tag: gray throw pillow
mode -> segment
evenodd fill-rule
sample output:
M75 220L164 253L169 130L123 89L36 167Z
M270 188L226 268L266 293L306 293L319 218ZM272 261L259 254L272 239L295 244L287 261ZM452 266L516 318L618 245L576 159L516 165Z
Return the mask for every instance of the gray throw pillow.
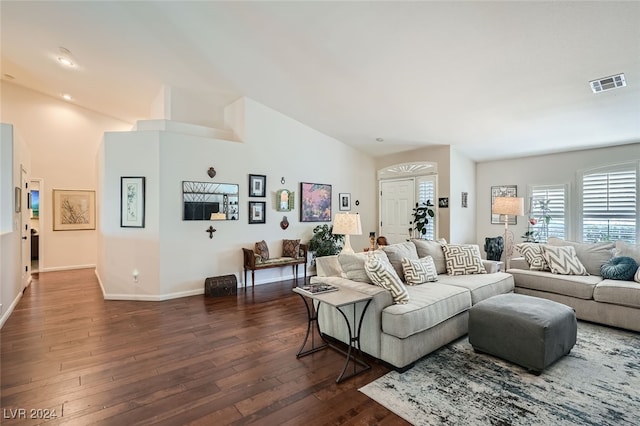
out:
M414 239L410 240L415 244L419 259L427 256L431 256L434 262L438 274L446 274L447 272L445 257L442 248L446 243L446 239L432 240Z
M400 278L404 280L404 274L401 260L405 258L413 260L418 260L419 258L415 245L411 242L403 242L381 247L381 249L385 252L389 261Z
M406 288L403 283L386 257L379 256L374 254L375 255L368 256L365 265L365 271L373 283L389 291L395 304L405 304L409 302L409 296Z

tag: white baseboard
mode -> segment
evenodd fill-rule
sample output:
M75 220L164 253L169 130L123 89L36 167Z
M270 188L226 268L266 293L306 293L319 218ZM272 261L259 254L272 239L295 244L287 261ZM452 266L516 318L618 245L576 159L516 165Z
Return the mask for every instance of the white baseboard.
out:
M204 294L204 288L199 289L185 291L166 294L156 295L125 294L104 294L104 300L118 300L141 301L162 301L185 297Z
M96 264L89 264L85 265L74 265L55 267L43 268L39 269L38 273L39 272L52 272L69 270L84 269L96 268Z
M16 297L11 304L2 315L0 318L0 330L4 325L5 323L8 319L23 295L23 291L20 291Z

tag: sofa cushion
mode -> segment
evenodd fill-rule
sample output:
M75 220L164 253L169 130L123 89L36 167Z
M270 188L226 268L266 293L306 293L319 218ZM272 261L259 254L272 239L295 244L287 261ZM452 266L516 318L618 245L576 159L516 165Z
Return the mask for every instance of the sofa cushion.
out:
M372 282L366 273L364 268L365 262L368 256L368 253L347 253L338 255L338 261L342 270L342 277L359 282L363 282L371 284ZM385 255L380 251L376 251L372 253Z
M283 246L282 257L290 257L295 258L299 257L300 253L300 239L293 240L283 239Z
M607 262L613 255L613 251L615 246L614 242L583 243L577 242L567 241L554 237L548 238L548 245L557 246L570 246L574 247L577 256L585 267L588 273L592 275L599 275L601 265Z
M406 285L417 285L429 282L433 282L438 280L438 275L436 271L435 265L431 256L427 256L418 260L414 260L406 258L402 258L402 264Z
M479 246L471 244L469 245L459 245L450 244L442 246L446 262L447 274L452 275L481 274L485 274L486 272L480 254Z
M619 240L615 242L614 256L626 256L631 257L640 264L640 245L636 245L628 243L627 242Z
M589 275L584 265L580 261L573 246L553 246L543 245L543 252L546 261L552 273L564 275Z
M639 266L634 276L634 281L640 283L640 266Z
M433 241L435 240L412 239L411 241L415 244L419 259L430 255L433 258L437 273L440 274L444 274L447 272L446 263L442 247L447 241L443 239Z
M370 278L371 282L390 291L395 304L406 304L409 300L409 296L406 288L404 284L387 258L379 255L372 254L367 257L365 262L364 269L366 273Z
M381 250L385 252L389 261L394 268L399 277L404 280L404 275L402 263L402 259L406 258L412 260L418 260L419 258L415 245L411 242L404 242L381 247Z
M549 270L549 267L544 257L542 245L538 243L520 243L515 245L516 249L523 255L529 266L529 270Z
M331 255L329 256L323 256L315 258L316 268L316 272L318 277L343 277L343 272L341 266L338 260L338 255Z
M255 253L259 255L260 256L262 261L265 261L269 259L269 251L267 243L263 240L255 243L255 250L254 248Z
M559 275L544 271L535 271L511 268L508 272L513 275L516 287L542 291L583 299L593 299L593 292L596 285L602 281L602 277L595 275Z
M638 263L633 258L625 256L615 256L606 263L601 266L601 276L606 279L629 281L633 280L635 274L638 268Z
M391 305L382 310L382 331L399 338L405 338L433 327L471 308L471 297L469 291L460 287L438 284L406 287L410 298L409 303L402 305Z
M490 274L460 275L456 276L442 275L439 276L439 283L449 285L456 286L468 289L471 293L472 303L474 305L483 300L496 295L513 292L514 290L514 280L512 275L504 272L498 272Z
M640 308L640 285L633 281L625 281L605 279L594 288L594 301L638 308Z

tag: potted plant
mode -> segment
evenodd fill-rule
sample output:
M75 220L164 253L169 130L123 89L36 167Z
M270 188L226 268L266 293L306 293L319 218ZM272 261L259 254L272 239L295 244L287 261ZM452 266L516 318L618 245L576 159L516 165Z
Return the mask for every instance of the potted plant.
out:
M334 255L339 253L342 249L342 244L344 239L344 235L338 235L332 233L333 226L325 224L316 226L313 230L313 236L309 242L308 247L309 251L313 253L313 257L312 264L315 264L315 258L318 257Z
M433 218L435 215L435 211L431 208L435 206L431 203L431 200L427 200L427 202L417 203L412 213L413 219L409 224L414 225L409 229L409 233L416 238L423 238L427 231L427 226L429 222L429 218Z
M535 202L538 206L540 214L538 217L530 216L528 222L528 229L522 237L525 242L532 242L537 243L542 236L546 242L548 235L548 226L552 218L550 214L551 209L549 207L549 199L544 200L537 200ZM539 229L534 228L540 221L541 225Z

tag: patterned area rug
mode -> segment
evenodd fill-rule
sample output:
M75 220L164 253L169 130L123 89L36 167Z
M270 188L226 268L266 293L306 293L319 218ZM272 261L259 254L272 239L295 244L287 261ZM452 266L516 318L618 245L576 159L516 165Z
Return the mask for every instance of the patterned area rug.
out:
M413 368L402 374L393 371L365 386L359 390L385 407L415 425L640 425L640 334L578 321L578 341L569 354L550 366L539 376L528 373L525 369L489 355L474 352L466 337L439 349L416 363Z

